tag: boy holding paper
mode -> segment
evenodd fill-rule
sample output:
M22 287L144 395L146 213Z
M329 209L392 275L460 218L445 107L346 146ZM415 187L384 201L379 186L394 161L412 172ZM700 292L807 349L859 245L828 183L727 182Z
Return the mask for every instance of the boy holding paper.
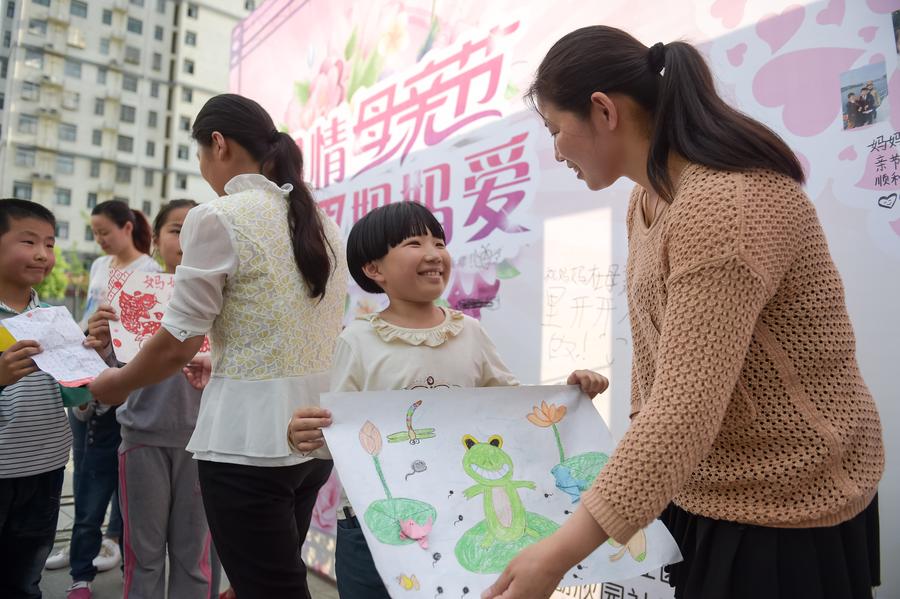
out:
M31 358L42 350L37 342L27 340L13 341L4 329L4 335L0 336L0 597L41 598L39 584L43 565L54 543L64 468L68 460L72 439L64 408L64 395L67 404L85 402L84 390L64 389L49 375L38 370ZM51 212L37 203L15 199L0 199L0 321L39 307L38 297L33 288L47 276L54 266L55 220Z

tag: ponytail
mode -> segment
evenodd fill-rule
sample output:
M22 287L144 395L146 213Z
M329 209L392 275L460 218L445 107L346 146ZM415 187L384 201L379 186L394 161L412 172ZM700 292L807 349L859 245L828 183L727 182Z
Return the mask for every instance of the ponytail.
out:
M289 183L294 188L289 192L288 203L288 214L291 239L295 261L309 288L311 297L323 297L332 268L327 246L323 224L319 217L315 202L309 189L305 184L302 177L303 165L302 153L294 140L287 133L279 132L274 134L270 152L260 165L267 177L282 184Z
M584 118L590 115L591 95L597 91L627 94L651 115L652 128L646 173L653 189L666 201L673 201L674 191L668 170L669 153L674 151L689 161L720 170L741 171L764 169L775 171L802 183L805 177L798 159L784 141L768 127L732 108L717 94L711 73L701 54L691 45L683 42L659 43L649 48L622 30L600 25L581 28L566 35L554 44L542 61L526 97L533 103L546 102Z
M236 94L221 94L208 100L196 117L192 129L192 137L201 145L210 146L214 131L240 144L260 165L261 174L281 185L289 183L293 188L288 197L288 220L294 257L297 267L306 283L311 297L324 297L328 281L333 271L335 253L326 240L324 228L311 192L303 181L303 160L301 151L289 135L277 131L269 114L257 102Z
M134 247L141 253L146 254L150 253L152 233L149 223L141 211L130 209L125 202L118 200L110 200L98 204L92 209L91 215L102 215L108 217L120 230L128 223L132 223L132 230L131 234Z

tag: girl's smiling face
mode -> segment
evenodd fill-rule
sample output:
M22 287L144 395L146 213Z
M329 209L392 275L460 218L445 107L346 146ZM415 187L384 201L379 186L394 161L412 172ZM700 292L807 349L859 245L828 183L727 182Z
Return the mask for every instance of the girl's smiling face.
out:
M363 269L366 275L380 285L391 299L420 303L432 302L440 297L449 281L452 265L452 260L443 240L428 233L424 235L409 237L390 249L384 257L366 264Z

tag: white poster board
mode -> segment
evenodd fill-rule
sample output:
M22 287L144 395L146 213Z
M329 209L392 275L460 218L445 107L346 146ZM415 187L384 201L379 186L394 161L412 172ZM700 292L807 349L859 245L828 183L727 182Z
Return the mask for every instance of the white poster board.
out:
M321 405L332 411L334 424L324 431L336 466L355 509L378 570L392 597L477 596L492 583L520 550L553 533L577 507L581 492L588 488L614 449L611 435L591 402L576 387L544 386L325 394ZM610 541L565 575L563 586L627 579L680 559L676 544L659 521L638 532L624 547Z

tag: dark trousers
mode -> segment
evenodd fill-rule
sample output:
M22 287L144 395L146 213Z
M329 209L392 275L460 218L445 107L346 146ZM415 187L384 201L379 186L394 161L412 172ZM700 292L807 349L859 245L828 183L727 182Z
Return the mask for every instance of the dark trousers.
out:
M16 478L0 479L0 597L7 599L40 599L42 595L39 585L44 564L53 546L56 531L64 469L60 468L46 473Z
M101 529L111 498L115 497L118 484L118 450L121 440L120 431L115 409L111 409L101 416L93 416L86 422L79 421L70 411L69 418L73 434L73 460L74 464L73 485L75 508L75 517L70 548L70 571L73 581L92 581L98 572L92 562L99 552L102 540ZM111 535L120 535L122 527L118 503L115 499L108 531Z
M300 552L309 527L318 491L327 480L333 467L333 461L315 459L295 466L273 467L259 467L200 460L198 464L200 486L209 527L224 570L237 596L241 599L311 599L306 580L306 568Z
M337 521L337 536L335 560L335 570L338 592L341 599L391 599L375 566L373 558L356 516Z

